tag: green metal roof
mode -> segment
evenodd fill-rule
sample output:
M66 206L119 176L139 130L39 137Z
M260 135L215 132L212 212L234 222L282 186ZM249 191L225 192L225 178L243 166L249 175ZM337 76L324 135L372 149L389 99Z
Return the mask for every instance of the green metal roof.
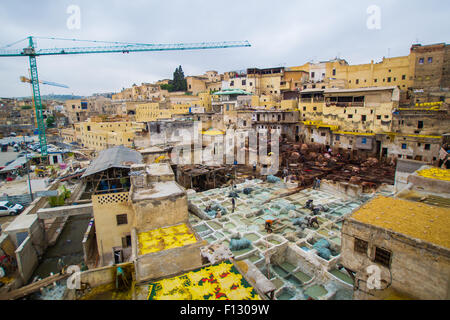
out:
M240 89L224 89L224 90L214 93L214 95L252 95L252 94L244 90Z

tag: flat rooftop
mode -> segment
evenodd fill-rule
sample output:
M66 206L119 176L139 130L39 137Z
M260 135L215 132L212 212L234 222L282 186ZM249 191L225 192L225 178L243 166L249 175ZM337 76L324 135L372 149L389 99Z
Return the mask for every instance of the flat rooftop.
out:
M379 196L362 206L350 216L354 220L396 232L440 246L450 248L450 209L433 206L426 204L382 196Z
M147 254L161 251L186 246L184 245L192 244L198 242L194 234L188 227L186 224L181 224L179 225L161 228L139 233L138 235L139 251L139 255L143 255Z
M250 285L232 263L228 261L226 261L206 267L200 268L182 275L153 282L149 284L148 300L261 300L255 289Z
M149 175L156 176L170 175L174 175L173 171L168 163L154 163L146 166L146 171Z
M429 169L425 169L417 171L417 174L422 177L434 179L446 181L450 181L450 170L448 169L434 168L427 168Z
M19 231L27 229L29 229L37 219L37 215L35 214L21 214L15 218L4 231L5 233L10 232Z
M168 197L173 196L179 196L185 193L183 188L174 181L168 181L166 182L156 182L152 183L152 188L139 190L133 193L133 201L144 200L154 200Z

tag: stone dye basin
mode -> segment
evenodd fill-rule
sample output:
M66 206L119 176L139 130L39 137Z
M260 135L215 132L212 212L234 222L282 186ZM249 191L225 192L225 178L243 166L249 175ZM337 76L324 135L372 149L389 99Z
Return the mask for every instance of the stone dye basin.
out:
M197 232L203 232L211 229L209 228L204 224L200 224L202 225L198 225L192 228Z
M317 300L318 299L323 296L327 294L329 292L321 285L313 285L305 290L305 296L310 297Z
M244 237L252 242L257 240L261 237L255 233L248 233L250 234L246 234Z
M277 300L290 300L294 297L294 293L287 289L288 288L284 288L276 295Z
M207 224L215 230L217 230L222 229L222 225L217 222L213 221L209 221Z
M339 269L334 269L330 271L329 272L337 278L347 283L348 284L353 285L353 281L351 277L344 271L338 270Z
M292 274L303 283L305 283L311 280L312 278L312 277L305 273L299 270Z

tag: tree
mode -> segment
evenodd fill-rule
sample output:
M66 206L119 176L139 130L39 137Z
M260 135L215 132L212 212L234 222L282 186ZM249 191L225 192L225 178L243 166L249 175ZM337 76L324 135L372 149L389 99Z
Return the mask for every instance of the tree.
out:
M169 90L167 91L172 92L174 91L173 86L172 84L161 84L160 86L162 90Z
M173 74L173 79L170 84L174 85L173 86L173 91L186 91L187 89L187 82L184 76L184 73L182 69L181 64L175 71Z
M55 122L55 118L54 116L50 116L48 117L47 117L46 121L47 127L53 127L53 126Z

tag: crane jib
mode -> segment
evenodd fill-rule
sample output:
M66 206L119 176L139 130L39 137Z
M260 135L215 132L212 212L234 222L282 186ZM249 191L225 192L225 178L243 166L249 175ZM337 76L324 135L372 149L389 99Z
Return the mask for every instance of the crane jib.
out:
M28 39L28 47L22 49L0 49L0 57L7 57L28 56L30 65L31 75L31 80L39 136L39 140L41 148L41 156L44 157L48 156L44 121L42 113L42 104L40 94L36 57L46 55L86 54L101 53L121 53L157 51L194 50L228 48L247 47L251 46L248 41L233 41L213 42L191 43L165 44L151 44L129 43L121 43L121 45L116 41L116 45L88 47L56 48L41 49L37 50L32 36L14 43L13 44ZM82 42L87 40L45 38L44 39L77 41ZM13 46L11 44L3 48ZM102 42L100 41L90 41L93 42Z

